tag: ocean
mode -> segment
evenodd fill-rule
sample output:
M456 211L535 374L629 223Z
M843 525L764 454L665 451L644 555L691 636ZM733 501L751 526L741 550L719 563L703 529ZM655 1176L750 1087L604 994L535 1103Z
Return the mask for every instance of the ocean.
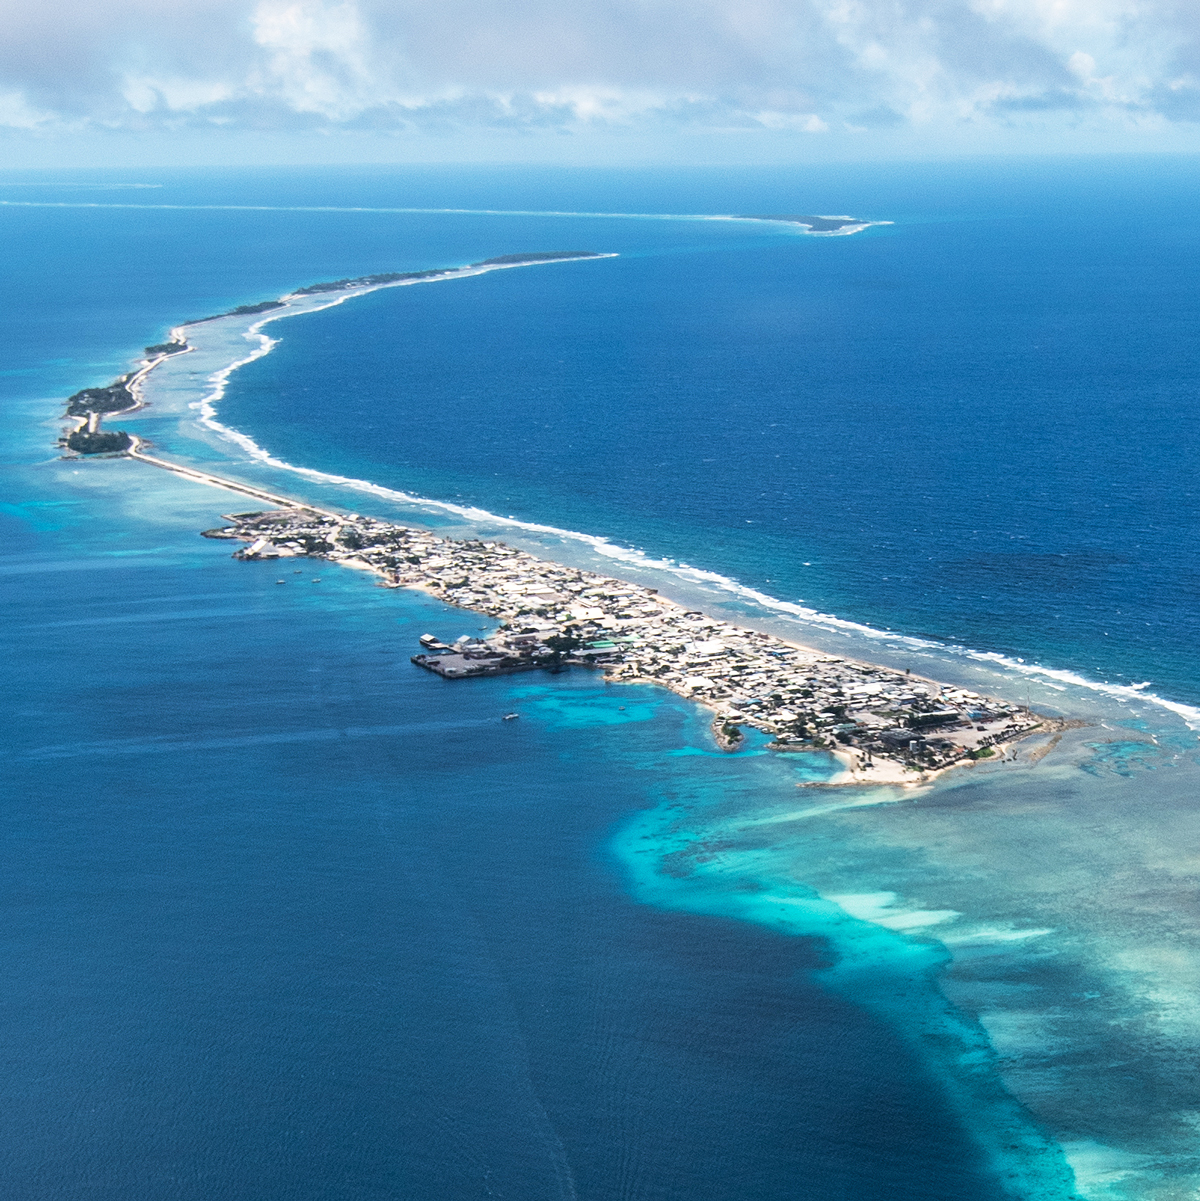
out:
M0 1181L11 1197L812 1198L1177 1198L1197 1188L1195 856L1200 673L1196 633L1196 165L1153 158L706 171L565 171L487 168L33 173L0 176L4 256L4 517L6 804ZM65 395L112 379L174 326L323 280L466 264L499 255L575 248L616 256L381 289L329 307L205 323L188 331L198 347L150 376L147 409L118 421L169 457L314 502L489 538L650 585L693 606L840 654L889 664L1082 720L1041 759L981 765L915 791L808 787L833 771L822 757L717 752L703 710L648 686L609 686L587 672L447 684L408 664L420 633L475 633L487 620L331 567L239 563L197 534L248 502L127 460L61 461L53 445ZM879 223L851 236L817 237L785 224L712 218L778 212L849 214Z

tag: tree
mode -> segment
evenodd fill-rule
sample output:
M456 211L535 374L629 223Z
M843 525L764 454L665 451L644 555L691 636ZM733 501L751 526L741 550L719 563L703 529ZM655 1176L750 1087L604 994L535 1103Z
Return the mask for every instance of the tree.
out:
M556 667L560 664L563 658L580 648L583 644L582 639L578 637L575 625L569 625L560 633L555 634L545 639L545 645L552 651L551 660L552 664Z

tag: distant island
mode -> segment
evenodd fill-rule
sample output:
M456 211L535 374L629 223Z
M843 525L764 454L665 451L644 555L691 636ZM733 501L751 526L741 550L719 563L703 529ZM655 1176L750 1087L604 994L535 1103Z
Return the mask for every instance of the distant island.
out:
M101 429L102 413L93 409L87 412L74 429L60 437L59 444L77 454L87 455L110 454L119 454L129 451L134 443L133 438L124 431L105 431Z
M132 444L132 437L124 431L103 431L98 429L91 431L86 425L66 436L65 444L68 449L77 453L86 455L120 453L128 450Z
M66 415L71 417L86 418L89 413L111 414L134 408L139 402L137 396L129 389L134 377L132 373L120 377L108 386L82 389L69 397L67 402Z
M787 214L777 215L760 215L736 215L734 219L745 220L772 221L803 225L809 228L811 233L844 233L855 232L876 223L848 216L831 217L827 216Z
M182 352L189 349L187 341L174 339L167 342L144 347L145 354L149 358L164 357Z
M285 307L284 302L277 300L271 300L250 304L238 306L229 311L182 323L184 326L200 324L229 316L253 315L279 308Z
M68 397L65 416L86 419L93 413L101 415L119 413L139 407L141 401L135 390L145 373L163 359L188 350L188 342L174 337L170 341L145 347L144 352L148 361L139 371L120 376L109 385L82 389Z
M228 316L251 315L283 307L283 302L278 300L271 300L253 304L237 306L221 316Z
M614 257L610 254L590 251L511 252L464 266L411 272L389 272L316 283L298 289L282 298L241 305L224 312L182 323L171 334L170 340L145 347L146 362L137 371L120 376L109 385L82 389L67 398L65 416L76 419L79 424L59 439L59 444L78 454L121 453L132 447L131 437L123 431L101 431L100 420L103 416L131 411L141 406L140 385L146 374L166 358L188 351L191 347L178 330L227 317L250 316L286 308L288 297L302 297L359 288L366 288L473 273L488 269L572 260Z
M573 259L608 257L597 252L583 251L568 251L544 252L511 254L493 257L471 265L473 267L478 267L502 265L515 265Z
M374 286L410 280L427 279L449 274L458 269L433 269L415 272L398 272L384 273L317 283L296 289L294 295L303 296L335 291L358 287Z
M293 294L299 296L344 290L352 288L376 286L412 280L420 280L451 276L487 267L526 265L554 261L608 257L597 252L585 251L556 251L509 254L491 258L463 267L427 270L412 272L396 272L376 274L317 283L297 289Z

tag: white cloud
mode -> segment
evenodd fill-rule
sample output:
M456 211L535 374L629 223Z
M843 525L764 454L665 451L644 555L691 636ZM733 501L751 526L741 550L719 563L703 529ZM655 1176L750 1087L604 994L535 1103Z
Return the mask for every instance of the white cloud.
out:
M191 125L254 128L461 129L755 129L806 135L909 126L1007 127L1084 120L1122 124L1200 121L1200 40L1191 11L1181 0L589 0L566 6L559 0L209 0L114 0L104 7L64 0L52 8L0 0L6 36L0 47L0 123L19 128Z
M765 111L752 114L754 120L765 128L775 130L791 130L809 133L823 133L829 130L828 123L815 114L786 113Z
M358 115L366 108L394 99L390 94L388 72L379 70L371 61L371 39L353 2L323 4L316 0L262 0L252 16L254 42L266 52L261 71L250 79L254 90L277 94L294 112L318 114L336 122Z
M121 93L131 109L140 114L148 114L161 109L176 113L197 111L229 99L233 92L228 82L183 78L158 78L130 75L125 77Z
M32 130L53 119L51 114L39 112L30 107L22 93L18 91L0 92L0 127Z

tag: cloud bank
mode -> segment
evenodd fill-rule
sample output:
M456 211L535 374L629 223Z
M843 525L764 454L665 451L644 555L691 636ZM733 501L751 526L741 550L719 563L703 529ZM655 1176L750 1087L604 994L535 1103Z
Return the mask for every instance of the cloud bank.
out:
M23 0L0 0L5 36L0 43L0 126L23 131L152 130L366 131L379 134L512 130L551 134L589 129L653 131L772 131L801 137L903 128L1098 123L1137 129L1200 121L1200 22L1192 5L1178 0L603 0L566 5L559 0L227 0L118 0L36 7Z

